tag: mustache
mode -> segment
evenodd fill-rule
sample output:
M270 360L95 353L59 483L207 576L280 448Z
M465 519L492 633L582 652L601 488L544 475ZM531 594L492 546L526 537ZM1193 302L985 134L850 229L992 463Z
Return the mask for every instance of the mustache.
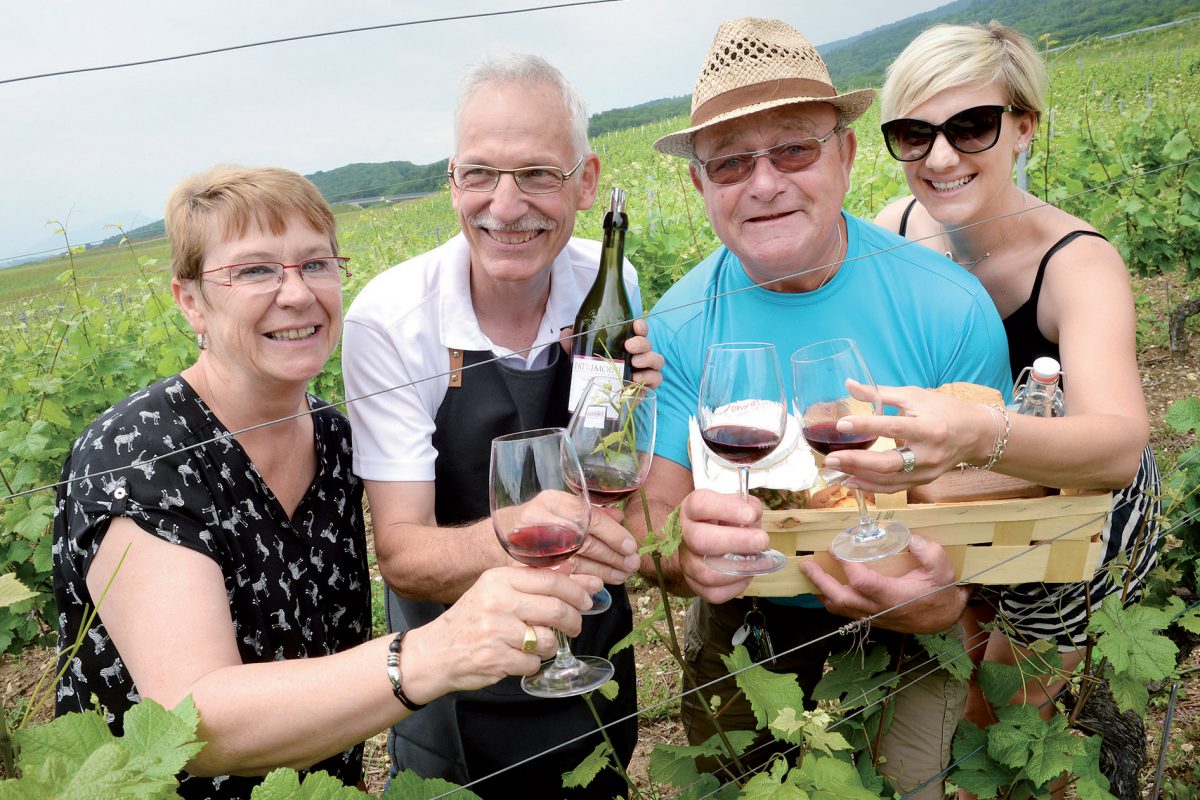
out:
M467 222L473 227L485 229L497 232L528 232L555 229L556 223L553 219L536 212L530 212L513 222L503 222L487 211L481 211L468 218Z

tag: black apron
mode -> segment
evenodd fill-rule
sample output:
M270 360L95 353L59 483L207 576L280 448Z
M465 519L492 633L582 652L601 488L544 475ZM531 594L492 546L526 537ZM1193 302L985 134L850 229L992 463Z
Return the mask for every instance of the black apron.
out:
M498 363L490 351L464 351L461 385L449 388L435 418L435 514L440 527L471 523L488 516L488 475L491 440L499 435L545 427L564 427L569 420L568 395L572 365L560 347L552 347L552 364L542 369L518 370ZM393 764L426 777L440 777L463 785L596 729L595 721L581 697L553 699L534 698L523 691L518 678L507 678L490 688L442 697L395 726L388 740ZM620 777L611 769L604 770L585 789L563 790L561 774L576 768L603 738L597 733L470 787L483 798L559 798L609 800L628 791ZM571 644L576 653L605 655L614 663L621 692L612 703L595 692L592 699L605 723L636 712L636 683L632 647L610 657L607 650L631 631L632 615L625 586L608 586L614 605L603 613L584 617L582 633ZM388 592L388 624L392 632L419 626L439 616L446 607L436 602L403 600ZM627 766L637 739L637 717L607 729L620 758Z

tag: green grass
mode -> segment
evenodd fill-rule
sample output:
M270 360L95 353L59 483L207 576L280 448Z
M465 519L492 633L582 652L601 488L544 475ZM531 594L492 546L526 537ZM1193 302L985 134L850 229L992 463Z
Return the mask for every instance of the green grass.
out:
M90 249L74 255L74 264L80 292L85 292L94 287L103 292L105 285L115 289L139 273L138 261L146 273L169 270L169 246L166 237L135 242L131 245L111 245ZM0 315L17 311L16 302L21 301L20 308L53 304L55 296L74 291L69 278L59 279L71 268L71 261L65 253L27 264L0 270ZM339 229L352 225L364 211L359 207L338 205L333 208Z

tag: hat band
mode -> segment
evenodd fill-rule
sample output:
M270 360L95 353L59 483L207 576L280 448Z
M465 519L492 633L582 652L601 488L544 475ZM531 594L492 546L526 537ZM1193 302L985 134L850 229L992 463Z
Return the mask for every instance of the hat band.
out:
M824 98L832 99L837 95L833 85L812 79L794 78L768 81L735 88L712 97L694 110L691 116L692 127L701 125L718 116L735 110L770 101L792 97L798 98L806 98L818 101Z

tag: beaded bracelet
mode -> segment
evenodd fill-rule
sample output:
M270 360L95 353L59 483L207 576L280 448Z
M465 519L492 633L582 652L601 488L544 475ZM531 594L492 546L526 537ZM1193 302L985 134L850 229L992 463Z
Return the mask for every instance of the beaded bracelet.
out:
M392 686L394 696L411 712L415 712L425 707L425 704L414 703L404 692L401 683L401 674L399 666L399 656L403 639L408 631L406 630L397 635L389 645L389 652L387 658L387 674Z
M1007 409L1003 405L995 404L988 404L987 407L996 424L996 438L990 456L985 464L978 466L964 462L959 465L962 470L990 470L1002 457L1008 444L1011 431L1011 425Z

